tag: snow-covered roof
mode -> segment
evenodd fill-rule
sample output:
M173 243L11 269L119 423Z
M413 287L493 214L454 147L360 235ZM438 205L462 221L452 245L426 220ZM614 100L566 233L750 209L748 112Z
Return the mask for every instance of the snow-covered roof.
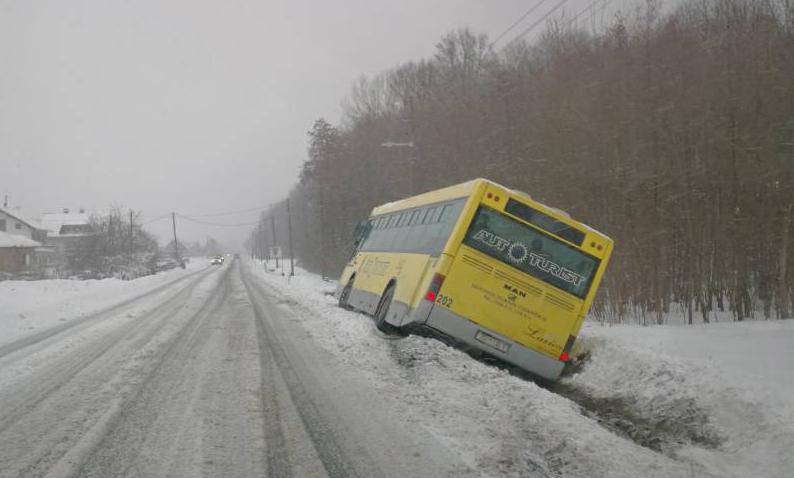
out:
M0 212L1 212L25 224L31 228L40 230L44 229L40 222L30 219L20 212L15 210L10 210L7 208L0 207Z
M0 248L10 248L14 247L19 248L32 248L41 246L42 244L25 236L12 234L6 232L0 231Z
M42 213L41 223L44 228L49 231L49 236L59 236L61 229L64 225L72 226L89 225L90 214L83 212L70 212L68 213Z

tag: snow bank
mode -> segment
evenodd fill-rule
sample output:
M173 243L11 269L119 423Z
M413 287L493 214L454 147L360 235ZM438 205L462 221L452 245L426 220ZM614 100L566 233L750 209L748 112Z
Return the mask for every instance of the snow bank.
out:
M276 293L286 297L282 306L291 310L308 334L334 356L340 368L365 377L386 400L393 400L407 422L432 433L438 441L457 453L470 467L488 476L771 476L786 476L794 466L789 450L794 449L791 368L794 322L760 322L690 327L585 327L580 343L592 354L582 370L548 389L478 361L438 341L422 337L393 338L379 333L369 317L337 308L333 294L337 285L300 270L292 279L266 271L256 263L256 275Z
M186 270L175 269L129 281L111 278L99 280L68 280L64 279L31 281L0 281L0 345L14 341L24 336L29 335L70 320L93 313L151 290L162 284L208 266L205 260L197 259L186 264Z
M589 324L583 329L580 342L592 355L582 372L562 381L601 399L620 399L628 401L636 412L643 416L669 421L665 425L702 432L704 439L714 438L720 445L714 450L681 446L677 454L703 465L715 476L786 476L794 467L794 460L790 452L794 447L794 396L794 320L780 321L729 323L691 326L667 326L649 327L623 326L605 327Z

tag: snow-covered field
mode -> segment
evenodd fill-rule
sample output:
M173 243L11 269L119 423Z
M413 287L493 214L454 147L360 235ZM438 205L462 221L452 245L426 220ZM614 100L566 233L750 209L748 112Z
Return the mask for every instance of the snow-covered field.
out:
M188 263L185 270L179 268L129 281L111 278L99 280L75 280L59 279L35 281L0 281L0 345L11 342L20 338L68 321L88 315L146 293L164 284L209 266L206 261L199 258Z
M473 359L438 341L423 337L394 338L381 335L367 316L339 309L332 294L336 284L302 271L290 279L264 270L261 264L254 264L258 278L284 297L283 306L297 312L302 327L344 367L364 376L382 395L390 397L410 425L424 428L476 470L495 476L687 476L784 477L794 471L794 372L794 321L727 323L695 326L639 327L586 325L578 344L591 355L583 368L549 389Z

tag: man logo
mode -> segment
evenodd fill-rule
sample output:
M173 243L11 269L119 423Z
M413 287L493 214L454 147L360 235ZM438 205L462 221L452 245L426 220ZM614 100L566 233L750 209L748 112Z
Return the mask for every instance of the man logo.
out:
M513 297L512 301L514 301L516 296L519 297L525 298L527 297L526 292L523 291L517 288L505 283L503 286L504 289L512 293Z

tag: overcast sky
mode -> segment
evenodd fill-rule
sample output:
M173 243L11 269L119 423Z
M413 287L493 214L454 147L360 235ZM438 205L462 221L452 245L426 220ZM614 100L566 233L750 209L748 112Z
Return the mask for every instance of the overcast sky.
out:
M495 37L538 1L534 0L330 0L0 0L0 194L9 194L11 204L33 215L66 207L106 208L111 204L143 211L148 219L174 211L188 216L263 206L285 197L306 155L306 132L321 115L336 124L341 114L340 104L359 74L373 74L401 63L432 55L437 40L448 31L465 25ZM190 241L211 235L231 245L239 244L250 228L213 228L180 222L179 229ZM256 220L256 213L214 218L214 222L237 223ZM165 240L171 225L162 220L146 227ZM548 0L522 25L529 25L559 1ZM564 8L571 14L590 4L591 0L569 0Z

